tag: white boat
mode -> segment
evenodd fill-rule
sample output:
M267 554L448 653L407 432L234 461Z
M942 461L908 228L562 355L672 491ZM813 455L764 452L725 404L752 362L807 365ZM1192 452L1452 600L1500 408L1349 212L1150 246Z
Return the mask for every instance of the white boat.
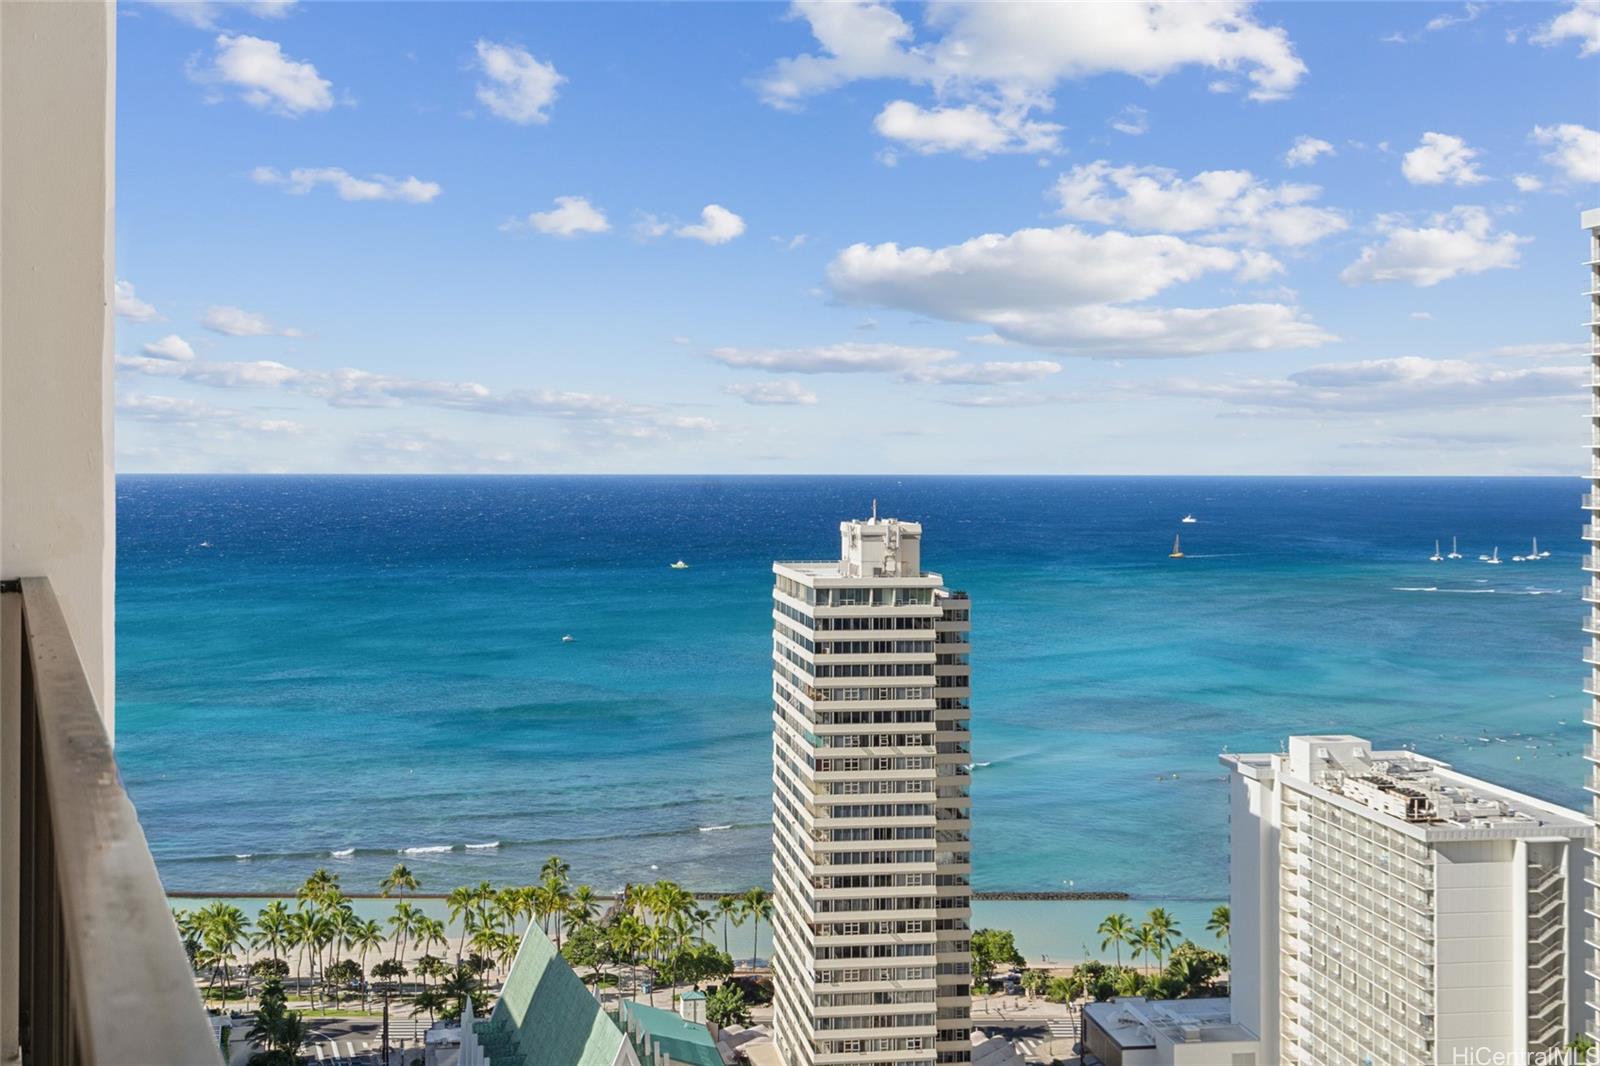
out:
M1434 553L1429 557L1429 561L1436 562L1443 561L1443 557L1440 552L1440 546L1439 541L1436 540Z
M1198 520L1191 514L1187 514L1180 520L1184 524L1195 524Z
M569 635L563 635L561 639L561 643L570 643L575 641L575 639L572 635L568 634Z
M1447 558L1453 560L1463 558L1457 547L1457 539L1454 535L1452 538L1452 551L1448 554Z
M1498 555L1498 547L1496 546L1493 550L1492 555L1486 559L1484 561L1492 565L1499 565L1502 561Z
M1539 549L1536 536L1532 541L1532 548L1525 558L1529 561L1534 561L1550 557L1550 552L1546 551L1542 552Z
M681 559L670 564L670 568L676 570L684 570L689 568L689 564Z

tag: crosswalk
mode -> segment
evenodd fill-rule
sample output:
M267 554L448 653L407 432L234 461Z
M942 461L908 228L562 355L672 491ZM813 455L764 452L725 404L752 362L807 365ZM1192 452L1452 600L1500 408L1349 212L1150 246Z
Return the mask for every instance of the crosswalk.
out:
M1069 1039L1076 1040L1079 1035L1078 1019L1074 1016L1067 1018L1051 1018L1047 1020L1047 1028L1052 1039Z

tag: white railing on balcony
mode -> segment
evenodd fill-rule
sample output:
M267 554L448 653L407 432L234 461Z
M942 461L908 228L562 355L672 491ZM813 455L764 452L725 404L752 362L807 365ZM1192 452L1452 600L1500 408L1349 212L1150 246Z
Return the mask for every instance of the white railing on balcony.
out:
M26 578L0 587L0 783L12 809L0 829L0 870L8 874L0 901L6 927L16 933L15 971L0 981L8 1026L14 1020L22 1063L62 1065L136 1063L217 1066L221 1058L135 811L121 784L109 738L64 617L47 579Z

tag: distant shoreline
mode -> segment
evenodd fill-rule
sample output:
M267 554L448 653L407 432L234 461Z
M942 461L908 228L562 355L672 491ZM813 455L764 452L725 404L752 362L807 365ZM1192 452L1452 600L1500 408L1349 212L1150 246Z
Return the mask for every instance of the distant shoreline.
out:
M1134 900L1127 892L973 892L973 900L1048 901L1077 900ZM194 892L180 888L170 888L166 894L175 900L292 900L294 892ZM385 896L377 892L345 892L346 900L446 900L447 896L437 892L417 892L395 893ZM743 896L750 888L732 888L726 892L690 892L698 900L716 900L722 896ZM614 896L599 895L600 900L613 900Z

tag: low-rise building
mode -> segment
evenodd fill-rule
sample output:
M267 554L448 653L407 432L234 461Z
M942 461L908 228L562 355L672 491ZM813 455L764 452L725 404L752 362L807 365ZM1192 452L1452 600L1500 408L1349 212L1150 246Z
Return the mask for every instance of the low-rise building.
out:
M1525 1060L1566 1043L1584 1027L1585 905L1584 848L1594 824L1583 814L1456 772L1448 764L1407 750L1375 751L1368 739L1346 735L1291 736L1283 753L1224 754L1221 761L1231 769L1231 987L1234 1019L1259 1033L1270 1061L1321 1066Z
M1276 1061L1260 1055L1261 1043L1254 1031L1234 1021L1229 999L1213 998L1155 1001L1139 997L1121 997L1107 1002L1087 1004L1083 1009L1083 1061L1086 1066L1255 1066Z

